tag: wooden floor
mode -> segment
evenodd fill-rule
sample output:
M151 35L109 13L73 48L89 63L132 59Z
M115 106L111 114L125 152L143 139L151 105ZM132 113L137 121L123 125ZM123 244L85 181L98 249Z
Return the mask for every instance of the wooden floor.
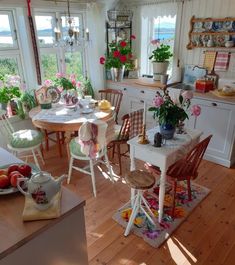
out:
M146 244L141 238L131 234L125 238L123 235L124 229L112 220L113 213L122 205L129 200L130 192L123 178L117 175L115 184L109 181L105 173L106 169L96 169L97 192L97 199L93 197L90 177L76 171L72 174L71 184L66 185L69 189L86 199L85 215L86 221L88 252L90 265L116 265L120 264L131 265L152 265L173 264L182 265L195 264L197 265L202 264L207 265L212 264L235 265L235 167L228 169L210 162L203 161L200 167L200 175L196 182L211 189L211 193L191 214L188 218L158 250ZM47 170L55 176L60 175L68 171L68 165L64 148L64 158L59 158L56 150L52 149L45 154L46 160L46 164L43 169ZM129 158L123 159L124 167L124 172L128 171L130 162ZM116 165L112 167L117 174L118 169ZM142 162L138 162L138 167L143 167Z

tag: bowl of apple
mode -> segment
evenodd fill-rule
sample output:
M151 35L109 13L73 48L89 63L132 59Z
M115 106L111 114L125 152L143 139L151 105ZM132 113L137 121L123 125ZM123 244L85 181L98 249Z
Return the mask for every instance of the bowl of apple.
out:
M14 164L6 165L0 168L0 195L4 195L14 193L19 191L17 187L17 179L26 177L30 178L33 173L36 172L37 172L37 170L31 166L27 164L22 164L24 163L20 164Z

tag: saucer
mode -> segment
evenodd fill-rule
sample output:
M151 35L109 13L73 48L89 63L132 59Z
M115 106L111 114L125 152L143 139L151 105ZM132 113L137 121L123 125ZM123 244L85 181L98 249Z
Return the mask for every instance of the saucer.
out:
M89 109L84 109L82 110L82 114L89 114L93 112L93 109L87 108Z

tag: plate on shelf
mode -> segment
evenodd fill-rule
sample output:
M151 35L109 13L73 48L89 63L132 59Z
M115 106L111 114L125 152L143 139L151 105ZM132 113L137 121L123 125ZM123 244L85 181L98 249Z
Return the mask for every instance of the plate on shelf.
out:
M223 30L226 31L230 31L232 28L232 23L234 22L230 21L224 21L223 24Z
M207 21L203 23L203 27L205 30L206 31L210 31L212 28L213 22L211 21Z
M203 27L203 23L201 22L195 22L193 26L193 32L200 32L204 31Z
M52 86L48 87L48 88L46 92L47 97L50 96L51 98L51 102L54 103L58 103L61 97L61 94L58 88L53 86Z
M235 31L235 21L233 21L232 24L232 31Z
M219 21L215 21L214 23L213 21L212 27L213 31L217 31L217 32L225 30L223 28L223 22Z

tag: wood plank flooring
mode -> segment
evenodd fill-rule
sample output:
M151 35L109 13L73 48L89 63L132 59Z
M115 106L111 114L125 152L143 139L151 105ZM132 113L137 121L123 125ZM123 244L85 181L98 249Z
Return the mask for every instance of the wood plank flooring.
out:
M86 199L85 212L89 265L161 265L165 264L170 265L190 265L194 264L199 265L208 265L212 264L225 265L235 265L235 166L231 169L226 168L207 161L202 161L200 168L200 175L197 179L196 182L211 189L211 193L191 214L163 245L157 249L153 248L147 244L140 238L132 234L125 238L123 235L124 231L122 227L112 220L113 213L122 205L129 200L130 190L122 177L118 175L119 171L117 165L113 164L113 168L116 175L114 184L107 178L105 167L95 169L96 175L97 198L93 197L90 177L74 170L73 172L70 185L65 184L69 189ZM42 168L57 176L67 172L68 168L68 163L66 158L65 149L63 158L58 157L57 151L54 147L45 155L46 165ZM130 162L129 158L123 158L123 177L127 171L128 173ZM143 168L143 163L139 161L136 166Z

